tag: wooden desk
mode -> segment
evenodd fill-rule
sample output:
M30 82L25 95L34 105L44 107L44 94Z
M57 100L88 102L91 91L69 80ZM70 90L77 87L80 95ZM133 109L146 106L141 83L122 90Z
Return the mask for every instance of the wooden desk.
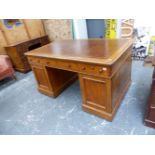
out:
M17 71L24 72L24 73L30 70L31 69L27 59L25 55L23 54L25 53L36 48L43 46L49 43L49 40L47 35L46 35L44 36L43 36L27 40L15 43L5 47L5 48L7 52L7 53L11 59L12 62L14 67Z
M113 40L109 40L98 39L94 40L79 40L73 41L69 40L61 41L57 41L39 48L27 53L26 54L33 70L35 76L38 83L38 90L46 95L55 97L60 94L61 91L74 81L77 77L77 72L79 77L81 90L82 91L83 105L82 103L83 110L97 115L106 119L112 121L114 115L124 95L128 88L131 81L131 58L132 40L125 39Z

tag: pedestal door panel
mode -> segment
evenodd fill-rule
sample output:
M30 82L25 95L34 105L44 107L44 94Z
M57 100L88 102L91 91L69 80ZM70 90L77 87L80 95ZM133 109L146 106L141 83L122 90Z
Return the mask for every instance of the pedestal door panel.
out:
M53 91L48 78L45 68L41 66L32 66L32 69L34 73L36 80L38 84L38 89L41 93L42 92L47 95L52 96L53 96Z
M101 78L85 75L80 74L80 83L83 99L83 108L85 111L93 113L101 117L103 117L109 119L108 113L111 113L111 91L110 86L111 84L109 80L107 79Z
M126 90L127 91L129 84L130 86L131 80L131 57L130 55L123 61L121 66L114 75L111 80L112 84L112 106L114 109L116 105L117 107L117 103L118 105L121 99L122 99L125 94Z

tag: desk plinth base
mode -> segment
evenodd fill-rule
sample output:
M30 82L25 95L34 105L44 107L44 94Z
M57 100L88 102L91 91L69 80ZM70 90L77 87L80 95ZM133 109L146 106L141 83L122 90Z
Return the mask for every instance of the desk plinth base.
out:
M155 128L155 121L152 121L148 119L145 119L144 121L144 125L152 128Z

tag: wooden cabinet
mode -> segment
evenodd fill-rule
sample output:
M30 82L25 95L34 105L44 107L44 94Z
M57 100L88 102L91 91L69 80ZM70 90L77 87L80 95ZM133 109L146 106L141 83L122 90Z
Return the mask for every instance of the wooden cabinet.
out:
M146 117L144 121L144 123L145 125L150 127L155 128L155 67L154 70L152 78L152 84L149 97L148 100L146 113Z
M11 45L5 47L6 51L7 51L7 53L11 59L12 62L14 67L17 71L24 72L26 72L30 70L30 66L28 62L27 57L26 58L25 53L29 51L40 47L45 45L49 43L49 41L48 36L43 36L41 37L35 38L30 40L22 41L24 42L19 42L15 44L11 44Z

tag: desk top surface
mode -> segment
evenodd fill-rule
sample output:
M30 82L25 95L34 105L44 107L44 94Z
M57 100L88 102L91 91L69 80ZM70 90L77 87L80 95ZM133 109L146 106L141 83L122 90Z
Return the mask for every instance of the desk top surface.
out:
M114 63L126 50L128 48L132 45L133 41L132 39L92 39L88 40L71 40L55 41L51 43L31 51L26 53L27 56L41 57L46 58L61 59L66 60L79 61L91 63L104 64L105 64L109 65Z

